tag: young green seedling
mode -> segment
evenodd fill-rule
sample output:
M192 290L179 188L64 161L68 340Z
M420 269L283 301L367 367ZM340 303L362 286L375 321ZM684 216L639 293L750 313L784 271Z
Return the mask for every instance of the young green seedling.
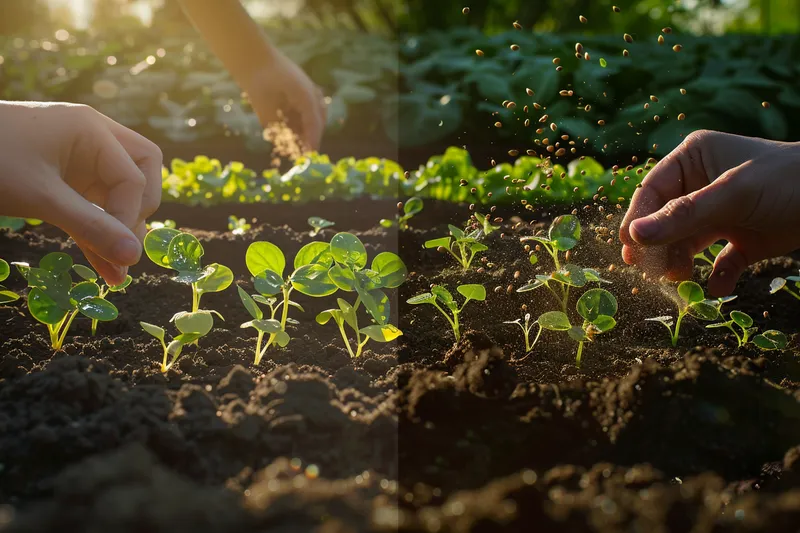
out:
M368 341L389 342L403 334L398 328L390 324L390 301L383 289L398 288L407 278L407 269L400 257L390 252L382 252L374 257L370 268L366 268L368 260L366 249L363 244L354 234L338 232L322 250L316 261L298 268L290 278L293 287L302 293L311 296L327 296L339 290L356 293L356 300L352 305L341 298L337 299L338 308L329 309L317 314L316 321L323 325L333 320L339 328L346 347L352 358L359 357ZM362 303L375 324L364 327L359 327L357 311ZM348 326L353 330L355 339L355 350L344 327Z
M719 254L724 248L725 245L721 244L713 244L706 249L694 255L694 259L706 262L707 263L712 266L714 265L714 261ZM706 251L712 257L706 255Z
M753 326L754 322L752 318L747 314L743 312L734 310L730 314L730 320L707 325L706 328L715 328L726 327L733 333L736 338L739 347L743 346L750 342L765 350L781 349L785 348L787 341L786 337L782 332L775 330L768 330L761 334L757 334L751 340L750 336L756 334L758 328Z
M309 217L307 221L312 228L312 231L308 234L312 237L317 236L321 230L334 226L335 224L334 222L327 220L321 217Z
M576 304L576 310L584 322L579 326L573 326L566 313L559 311L552 311L539 316L538 322L542 328L555 331L566 331L571 339L579 343L576 358L576 365L580 366L585 342L592 342L596 335L608 332L616 326L616 320L613 318L618 309L617 299L611 293L603 289L595 288L587 291L579 298Z
M5 288L4 286L0 285L0 305L13 302L21 298L18 294ZM10 265L4 260L0 259L0 282L4 281L10 276Z
M778 277L773 279L770 285L770 294L774 294L782 290L790 294L795 298L800 300L800 295L796 290L800 288L800 276L787 276L786 278ZM790 281L794 284L795 290L792 289L788 286Z
M242 235L251 229L251 225L243 218L239 218L234 215L230 215L228 218L228 229L232 234L237 235Z
M70 273L73 267L72 257L64 253L56 252L45 255L40 261L38 268L24 263L14 263L26 279L30 288L28 295L28 308L34 318L48 327L51 345L56 350L61 349L71 324L79 313L93 320L104 321L111 321L117 318L118 312L116 307L101 296L101 288L96 282L88 280L75 284Z
M474 216L480 226L480 230L482 231L482 235L488 235L497 230L502 226L497 225L493 225L491 220L491 216L482 214L476 211L474 212Z
M79 264L74 264L72 267L73 271L81 278L90 282L98 282L99 279L103 284L98 284L100 288L99 298L105 299L110 293L115 292L125 293L127 287L132 283L132 277L128 274L122 284L114 286L110 286L90 268ZM96 335L96 330L99 322L97 319L92 319L91 329L92 335Z
M530 313L526 313L524 319L517 319L513 321L504 321L505 324L516 324L522 329L525 342L526 355L516 360L520 361L526 358L533 350L541 335L543 327L540 321L542 318L532 322L530 321L531 317ZM539 326L537 334L531 343L530 334L535 325Z
M569 303L570 287L580 288L591 282L606 283L611 283L602 278L596 270L589 268L582 268L576 265L568 263L562 265L559 252L565 252L575 247L580 240L581 228L579 221L574 215L564 215L556 218L550 226L547 237L541 236L521 237L520 242L533 241L538 243L539 247L548 253L553 261L556 271L548 275L537 275L535 280L517 289L521 293L535 290L541 287L547 288L559 304L562 313L566 313ZM530 254L530 262L535 265L538 261L536 254Z
M673 316L663 316L645 319L647 321L658 322L668 329L670 333L671 341L673 347L677 346L678 337L681 324L684 317L688 314L698 319L706 321L714 321L719 317L721 305L732 298L728 299L712 300L706 300L704 294L703 289L696 283L689 281L684 281L678 287L678 294L684 304L679 307L677 320L673 321Z
M447 252L454 257L462 267L464 271L468 270L476 254L488 250L487 246L477 240L482 235L482 229L477 229L467 234L462 230L452 225L448 225L450 236L429 240L424 243L425 248L434 248L441 252Z
M165 227L151 230L144 239L144 249L147 255L156 265L177 271L174 281L189 284L192 290L192 312L200 311L200 302L202 295L211 292L220 292L230 286L233 281L233 274L229 268L218 263L214 263L204 268L201 263L201 259L204 254L204 250L200 242L192 235L178 230Z
M186 345L193 343L211 331L214 322L213 315L215 314L222 319L221 315L215 311L200 310L195 312L178 312L169 322L174 322L180 334L167 344L165 338L165 330L158 326L144 322L140 322L141 327L148 333L160 341L163 349L163 357L161 365L161 372L166 373L177 361Z
M402 202L398 203L398 208L403 210L403 214L397 216L396 220L385 219L381 219L379 223L382 227L389 228L396 224L400 230L407 230L409 226L408 222L415 215L422 211L424 205L422 199L418 197L411 197L404 203Z
M486 298L486 290L482 285L476 284L465 284L457 287L457 290L466 300L459 306L450 292L444 286L436 285L431 288L431 292L418 295L407 300L407 303L414 305L425 304L431 304L445 317L454 333L456 343L460 341L461 335L459 318L465 306L471 301L484 301Z

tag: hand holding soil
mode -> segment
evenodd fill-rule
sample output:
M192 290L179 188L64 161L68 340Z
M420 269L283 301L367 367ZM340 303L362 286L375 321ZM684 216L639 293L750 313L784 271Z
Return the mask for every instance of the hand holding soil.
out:
M142 250L141 243L145 233L145 220L159 207L161 196L161 153L157 146L138 134L122 126L87 106L61 103L0 102L0 121L4 126L0 135L0 143L8 157L3 158L0 168L0 210L4 215L40 219L59 227L72 237L101 276L111 284L120 284L126 279L127 267L138 262Z
M713 297L733 293L737 281L746 268L757 261L785 254L800 247L800 240L795 229L800 221L800 183L795 176L800 160L800 145L708 131L697 131L687 137L677 149L657 164L634 195L620 230L625 263L638 265L650 274L676 280L688 279L692 274L693 255L722 238L729 242L717 257L707 285Z

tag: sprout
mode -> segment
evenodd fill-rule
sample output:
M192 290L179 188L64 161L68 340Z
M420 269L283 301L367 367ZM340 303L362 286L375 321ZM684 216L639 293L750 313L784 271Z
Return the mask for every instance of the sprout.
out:
M215 311L200 310L195 312L180 312L173 316L170 322L174 322L180 333L168 345L165 340L165 330L158 326L144 322L140 322L141 327L148 333L160 341L163 349L163 359L161 365L161 372L166 373L177 361L186 345L193 343L210 332L213 327L214 320L212 315L216 315L222 319L221 315Z
M739 347L746 345L750 340L750 336L756 333L759 328L753 327L754 321L749 315L743 312L734 310L730 314L730 320L707 325L706 328L715 328L726 327L735 335ZM752 340L753 344L765 350L780 349L784 349L787 343L786 336L778 330L768 330L762 334L756 335ZM737 326L741 332L740 334L734 326Z
M670 333L672 346L677 346L678 337L681 323L685 315L689 314L695 318L706 321L714 321L719 317L721 305L734 298L714 300L706 300L702 289L697 283L689 281L684 281L678 287L678 294L685 304L679 308L677 320L673 321L673 316L663 316L645 319L646 320L660 323L668 329Z
M784 349L787 345L788 342L785 334L776 330L768 330L763 333L756 335L753 339L752 343L764 350Z
M316 321L323 325L333 320L338 327L350 356L355 358L360 356L369 339L379 342L389 342L403 334L398 328L390 324L390 301L383 289L398 288L407 278L407 268L399 256L390 252L379 253L373 259L371 265L367 269L368 257L363 244L354 234L343 232L335 234L329 243L315 243L315 248L304 253L305 246L295 259L295 265L306 260L305 255L318 254L317 259L296 269L289 280L295 289L308 296L323 297L334 293L338 290L357 293L355 303L351 304L341 298L337 299L338 307L323 311L316 316ZM358 310L362 304L375 323L365 327L359 327ZM348 326L353 330L355 338L355 350L344 327Z
M328 228L334 226L335 224L334 222L327 220L321 217L309 217L307 221L310 226L312 227L312 231L309 232L309 236L313 237L317 236L322 229Z
M530 321L531 317L530 313L526 313L524 317L524 323L522 319L517 319L513 321L504 321L505 324L517 324L523 331L525 343L526 355L516 361L520 361L526 358L532 351L538 341L542 331L542 326L539 320L532 322ZM533 328L533 326L539 324L539 328L533 342L530 341L530 333Z
M521 237L520 242L536 241L552 258L556 271L548 275L537 275L535 280L519 288L516 292L527 292L542 287L546 287L558 302L562 313L566 313L569 301L570 287L580 288L591 282L606 283L611 283L602 278L596 270L567 263L562 266L558 252L565 252L575 247L579 241L581 233L580 223L575 215L564 215L555 219L549 228L548 237L539 236ZM537 256L532 254L529 261L534 264L538 261Z
M251 225L247 223L244 218L239 218L234 215L230 215L228 218L228 230L235 235L242 235L251 229Z
M129 274L120 285L109 285L90 268L80 264L74 264L72 268L75 273L85 281L94 282L101 280L99 298L104 299L111 293L117 293L115 292L125 293L127 288L132 283L132 278ZM99 320L92 318L91 330L93 335L95 335Z
M174 229L176 228L176 222L170 219L166 219L163 221L152 221L146 224L146 227L148 230L165 228Z
M425 248L429 248L442 249L450 253L462 267L464 271L468 270L476 254L480 252L488 250L487 246L477 240L481 236L483 229L478 229L467 234L462 230L452 225L448 225L450 236L440 238L427 241L424 244Z
M189 284L192 289L192 312L200 311L200 301L203 294L211 292L220 292L230 286L233 281L233 274L229 268L218 263L214 263L204 268L201 263L201 259L204 254L204 250L200 242L193 235L174 229L165 227L149 231L144 240L144 249L146 254L156 265L177 271L174 281Z
M476 211L474 215L479 224L481 224L481 230L483 235L488 235L497 230L501 227L498 225L493 225L491 222L491 217L480 213Z
M703 261L707 263L712 266L714 265L714 260L724 248L726 246L722 244L713 244L706 249L694 255L694 259ZM706 253L710 254L711 258L706 255Z
M450 325L454 333L456 343L461 339L459 317L465 306L472 300L479 301L484 301L486 298L486 290L482 285L476 284L465 284L457 287L457 291L466 299L460 307L452 295L444 286L436 285L431 288L431 292L418 295L407 300L407 303L414 305L423 304L431 304L444 316Z
M73 268L73 259L68 255L59 251L45 255L40 261L38 268L24 263L15 263L18 269L22 273L31 289L28 294L28 308L34 318L47 326L50 336L51 346L56 350L61 349L68 331L73 321L79 313L93 320L102 321L111 321L117 318L118 310L114 305L104 299L105 294L101 295L101 287L93 280L86 280L79 283L74 283L70 273Z
M6 289L4 286L0 285L0 305L13 302L19 299L21 297L16 293ZM0 282L4 281L10 276L10 265L4 260L0 258Z
M400 230L406 230L410 227L408 223L411 218L422 211L423 207L424 207L422 198L417 197L411 197L404 203L401 202L398 207L402 206L403 215L398 215L395 221L388 219L381 219L379 223L382 227L389 228L396 224Z
M789 276L785 278L777 277L773 279L770 285L770 294L774 294L781 290L785 291L797 299L800 299L800 295L796 290L800 288L800 276ZM792 290L788 285L789 281L794 284L795 290Z

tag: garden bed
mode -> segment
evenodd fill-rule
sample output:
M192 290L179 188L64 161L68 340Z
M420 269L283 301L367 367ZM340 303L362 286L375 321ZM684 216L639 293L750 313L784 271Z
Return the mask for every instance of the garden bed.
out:
M226 317L164 376L159 369L161 347L139 327L139 320L165 325L173 314L190 306L190 292L146 259L132 270L135 279L127 294L111 295L121 314L91 338L89 321L76 321L62 352L52 354L44 326L33 321L23 303L0 309L0 529L15 532L80 531L513 531L796 532L800 517L800 371L796 341L783 352L736 348L732 337L687 319L678 348L672 348L663 328L643 319L675 312L674 291L619 263L619 245L591 239L593 217L582 217L585 237L574 251L574 262L603 272L619 302L618 327L587 345L580 369L574 365L576 343L549 331L526 359L520 328L502 322L553 308L545 292L507 293L550 267L546 256L535 266L529 262L518 239L548 225L555 212L521 212L540 222L511 229L518 213L498 208L505 227L485 238L493 268L463 273L445 256L422 246L470 216L467 206L429 201L407 231L379 228L377 221L394 213L393 201L324 202L295 207L264 205L236 206L237 215L260 219L251 232L238 236L222 232L227 207L197 208L166 203L155 219L171 218L192 230L204 245L206 262L220 261L235 271L237 284L252 288L243 260L249 243L263 239L279 245L288 258L311 239L304 221L313 214L336 221L335 231L351 231L364 242L371 257L380 250L399 253L411 273L393 303L403 335L393 344L370 343L362 357L351 361L334 326L315 324L313 316L331 306L328 299L296 298L306 308L287 348L270 350L258 369L252 366L255 334L237 326L249 318L234 289L204 296L204 303ZM782 258L758 264L743 277L735 307L752 315L760 327L798 334L797 302L784 293L768 296L770 280L797 270L798 260ZM447 323L433 308L403 303L436 283L449 287L476 282L487 287L487 302L471 302L462 315L464 337L455 347ZM44 225L24 234L0 234L0 258L35 262L47 252L65 251L83 263L75 247ZM5 285L22 290L19 276ZM328 241L335 232L327 228L320 238Z

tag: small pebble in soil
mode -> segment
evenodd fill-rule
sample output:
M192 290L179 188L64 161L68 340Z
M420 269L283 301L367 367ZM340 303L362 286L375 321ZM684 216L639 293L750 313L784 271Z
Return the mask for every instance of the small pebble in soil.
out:
M763 313L763 317L766 319L769 319L770 317L770 316L769 312L765 310Z
M639 289L635 287L631 289L631 294L635 296L636 295L639 293Z
M499 286L497 286L494 288L494 292L498 294L502 292L503 291L503 287Z

